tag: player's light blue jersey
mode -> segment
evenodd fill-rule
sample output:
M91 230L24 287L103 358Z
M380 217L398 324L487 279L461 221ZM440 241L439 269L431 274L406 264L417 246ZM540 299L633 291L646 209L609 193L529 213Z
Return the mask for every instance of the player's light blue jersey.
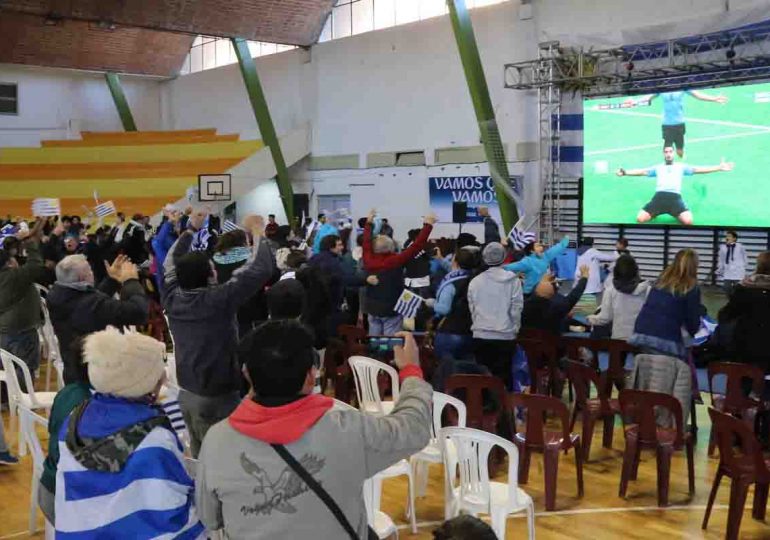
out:
M691 91L677 91L659 94L663 104L663 125L676 125L685 123L684 112L684 106L683 102L686 94L691 94Z
M694 174L694 168L680 163L674 163L670 165L663 164L658 165L647 170L647 176L657 178L656 192L665 192L681 194L681 189L682 181L684 176L690 176Z

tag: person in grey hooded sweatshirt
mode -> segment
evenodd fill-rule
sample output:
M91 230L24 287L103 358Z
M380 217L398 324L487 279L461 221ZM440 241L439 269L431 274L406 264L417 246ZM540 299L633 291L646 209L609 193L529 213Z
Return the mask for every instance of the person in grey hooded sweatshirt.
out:
M364 482L376 473L423 449L430 439L432 387L422 380L418 349L411 334L397 334L404 338L404 346L394 347L395 362L400 370L400 395L391 414L377 416L337 407L331 397L313 393L317 370L314 366L313 334L297 320L268 321L246 336L240 345L239 354L252 390L231 415L208 431L202 446L196 480L196 504L201 521L211 530L224 529L225 537L243 539L330 539L367 538L367 517L362 490ZM318 494L318 484L335 503L343 517L336 516ZM310 476L315 482L310 484L301 475Z
M501 267L505 259L505 249L499 242L491 242L483 249L482 260L489 268L470 282L467 295L471 313L475 355L478 362L487 366L492 374L501 378L509 386L511 376L510 363L515 351L515 340L521 325L521 314L523 307L523 289L518 275Z
M626 340L633 334L636 320L645 302L650 289L650 284L640 278L637 264L631 255L621 255L617 260L613 272L613 280L608 280L599 313L586 317L593 326L603 326L612 324L611 339Z

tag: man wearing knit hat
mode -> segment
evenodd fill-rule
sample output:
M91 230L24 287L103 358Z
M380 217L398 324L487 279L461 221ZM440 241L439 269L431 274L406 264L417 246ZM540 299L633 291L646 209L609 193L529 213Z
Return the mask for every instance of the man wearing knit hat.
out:
M192 501L193 482L185 469L181 445L167 417L155 403L165 377L165 345L150 337L134 333L122 334L113 327L87 336L83 350L83 357L95 395L75 408L66 420L59 436L60 456L56 475L55 524L57 536L67 534L83 536L153 538L166 535L189 538L203 537L205 531L198 519Z
M471 312L475 354L478 362L487 366L492 373L502 379L510 386L510 363L515 350L515 340L521 325L521 314L523 307L523 295L521 283L517 275L501 268L506 256L505 248L498 242L491 242L483 249L482 256L483 261L489 268L471 281L467 294L469 306Z

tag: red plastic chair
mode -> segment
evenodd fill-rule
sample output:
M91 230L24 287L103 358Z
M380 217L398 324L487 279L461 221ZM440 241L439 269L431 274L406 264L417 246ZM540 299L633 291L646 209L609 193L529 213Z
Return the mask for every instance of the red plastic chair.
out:
M606 387L602 382L600 375L590 366L578 362L568 361L567 366L567 373L575 391L575 401L569 427L571 432L579 414L581 416L582 428L583 459L588 462L596 421L600 419L604 421L603 442L604 448L612 448L614 430L615 416L620 414L620 406L617 399L611 399ZM596 390L597 397L590 398L592 383Z
M521 333L517 341L526 354L531 381L530 393L561 396L564 386L565 378L558 366L559 354L559 344L558 337L545 332L529 329Z
M751 381L751 392L757 396L761 396L764 388L764 374L761 368L752 365L729 362L714 362L707 365L709 389L712 400L712 405L716 410L742 419L748 425L753 428L755 424L757 413L763 409L762 401L746 396L744 391L743 380L747 379ZM726 389L725 394L715 394L713 388L713 378L722 375L726 376ZM712 456L716 445L715 428L712 424L707 455Z
M671 457L674 451L685 449L688 465L689 495L695 494L694 463L694 438L689 430L685 434L682 407L678 400L671 395L655 392L628 389L620 391L619 400L624 421L625 449L619 491L619 497L625 497L629 480L636 480L641 449L651 449L656 451L658 471L658 506L664 507L668 504ZM666 409L674 420L675 428L659 427L656 421L656 407Z
M608 369L601 372L602 382L607 388L607 392L611 391L613 385L619 390L625 388L626 371L624 366L626 358L629 353L634 353L638 350L623 340L601 339L573 337L563 337L561 341L564 345L567 357L579 361L579 348L586 348L592 353L593 357L591 364L595 369L599 369L598 359L600 353L607 352L609 357Z
M709 408L712 425L719 448L720 460L709 497L701 529L707 528L712 508L722 477L726 476L732 480L729 504L727 529L725 539L730 540L738 540L739 531L748 489L751 484L756 484L752 516L756 520L764 520L765 516L770 482L770 461L764 458L760 444L751 428L740 419L718 411L713 408ZM735 440L739 442L740 452L736 451Z
M497 377L491 375L455 374L447 378L445 385L445 393L456 397L465 403L467 410L467 418L466 427L479 429L498 435L498 424L506 403L506 391L503 381ZM493 410L484 411L484 392L488 392L497 403L497 407ZM453 422L454 418L449 420Z
M519 484L527 484L532 451L542 452L544 457L546 511L553 511L556 507L556 493L559 453L562 449L566 454L569 449L574 449L577 474L578 496L582 497L584 493L582 458L582 452L579 435L570 433L569 412L566 405L556 397L519 393L509 395L509 407L515 418L515 407L526 408L526 427L524 433L514 433L513 441L519 449ZM543 421L549 414L557 417L562 425L559 431L548 430Z

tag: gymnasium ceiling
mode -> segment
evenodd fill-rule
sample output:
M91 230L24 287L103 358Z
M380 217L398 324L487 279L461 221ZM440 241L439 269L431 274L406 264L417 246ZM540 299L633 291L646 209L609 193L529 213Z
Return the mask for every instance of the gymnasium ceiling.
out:
M21 64L154 75L167 77L177 74L197 34L224 37L239 37L251 40L302 46L310 46L316 42L335 0L0 0L0 63Z

